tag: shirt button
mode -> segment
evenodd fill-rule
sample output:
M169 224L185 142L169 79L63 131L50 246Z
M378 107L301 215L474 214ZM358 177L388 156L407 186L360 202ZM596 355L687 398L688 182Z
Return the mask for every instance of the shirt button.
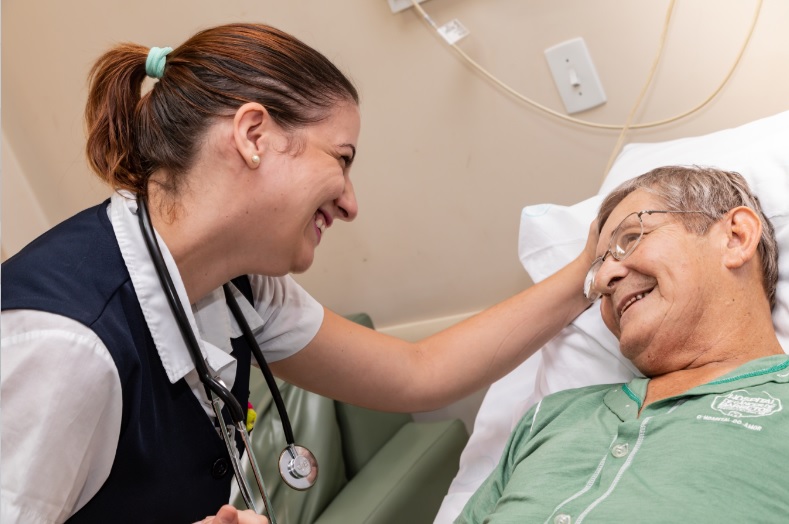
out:
M558 514L554 519L554 524L571 524L572 520L571 516L566 514Z
M616 458L622 458L627 455L629 451L629 447L627 443L623 443L615 446L612 449L612 455Z
M230 468L228 462L225 458L221 458L216 460L212 466L211 471L212 477L216 479L220 479L225 476L228 472Z

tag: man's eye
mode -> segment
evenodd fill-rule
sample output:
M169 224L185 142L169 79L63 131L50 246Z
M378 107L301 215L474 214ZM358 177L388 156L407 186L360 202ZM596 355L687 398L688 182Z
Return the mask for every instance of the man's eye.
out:
M640 236L640 231L636 232L626 232L621 235L620 236L617 242L617 251L621 254L627 253L634 243L637 242Z

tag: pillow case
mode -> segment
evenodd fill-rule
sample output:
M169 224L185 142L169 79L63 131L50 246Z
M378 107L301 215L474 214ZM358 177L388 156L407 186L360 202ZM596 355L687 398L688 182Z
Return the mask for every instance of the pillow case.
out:
M584 247L589 226L603 198L621 182L665 165L703 165L738 172L746 178L752 190L759 198L765 213L774 225L779 249L779 278L773 319L779 339L785 350L789 350L789 111L737 127L699 136L657 143L635 143L627 145L617 158L597 195L572 206L545 204L525 207L522 211L519 244L520 260L534 282L538 282L557 271L576 256ZM530 406L546 395L560 390L593 384L625 382L639 373L619 351L617 341L604 325L596 305L586 311L526 362L490 387L479 410L471 437L461 457L460 467L436 519L435 524L452 522L469 498L497 463L511 430Z

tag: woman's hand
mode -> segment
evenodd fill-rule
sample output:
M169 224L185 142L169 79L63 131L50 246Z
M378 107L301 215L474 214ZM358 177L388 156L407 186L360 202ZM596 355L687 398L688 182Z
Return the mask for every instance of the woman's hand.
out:
M215 516L208 516L198 524L269 524L269 520L265 517L257 514L251 510L246 510L240 511L236 508L230 505L223 505Z
M584 264L587 268L590 267L596 257L597 244L599 240L599 232L597 218L590 225L588 235L587 242L581 254L579 255L579 259L583 259Z

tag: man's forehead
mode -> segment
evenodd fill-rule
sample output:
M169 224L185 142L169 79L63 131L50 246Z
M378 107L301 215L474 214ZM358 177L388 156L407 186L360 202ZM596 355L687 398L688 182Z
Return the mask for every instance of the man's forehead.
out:
M641 189L637 189L631 193L616 205L603 225L600 235L600 243L607 245L613 231L628 215L644 210L660 210L664 208L662 201L655 195Z

